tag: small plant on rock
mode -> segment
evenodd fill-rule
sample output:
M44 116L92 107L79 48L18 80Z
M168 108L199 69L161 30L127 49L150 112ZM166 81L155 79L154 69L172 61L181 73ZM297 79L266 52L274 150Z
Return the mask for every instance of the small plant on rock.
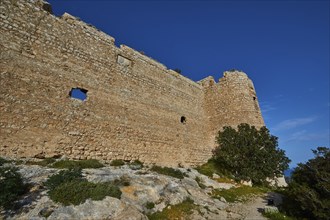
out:
M97 160L95 159L90 159L88 160L76 160L78 161L72 160L61 160L56 162L51 166L54 168L67 169L78 168L82 169L91 168L100 168L105 166Z
M203 182L203 181L200 177L196 176L195 179L195 180L198 184L201 189L205 189L206 187Z
M164 167L156 166L156 165L151 168L151 171L154 171L160 174L171 176L179 179L183 179L185 175L184 173L179 170L174 169L169 167Z
M118 179L116 179L112 182L116 185L119 186L129 186L130 184L130 180L128 175L124 175L122 176Z
M112 160L110 164L110 166L121 166L125 165L125 162L124 161L120 159L115 159L117 160Z
M134 160L133 162L129 164L129 167L134 170L138 170L143 168L143 163L142 162L138 160Z
M153 209L155 207L155 203L151 202L147 202L145 205L146 208L149 209Z
M45 167L50 165L54 163L57 160L53 158L45 158L45 159L38 161L28 161L27 160L26 165L37 165Z

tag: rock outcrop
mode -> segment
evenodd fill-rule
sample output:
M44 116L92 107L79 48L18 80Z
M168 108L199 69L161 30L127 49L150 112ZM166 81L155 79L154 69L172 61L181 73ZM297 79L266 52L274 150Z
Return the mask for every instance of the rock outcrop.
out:
M227 218L225 209L228 205L223 198L223 201L211 197L210 194L213 188L226 189L236 186L234 184L226 183L220 183L203 175L192 169L179 168L187 176L183 179L179 179L169 176L159 174L151 171L147 168L137 169L133 169L127 165L119 167L113 167L109 166L97 169L83 169L83 176L89 181L94 183L112 181L118 179L124 179L129 182L129 185L120 187L122 194L120 199L107 197L99 201L86 200L83 204L65 206L54 202L47 196L47 189L43 187L43 183L50 176L58 172L58 169L41 167L37 165L19 165L19 171L27 182L32 185L30 192L19 201L21 208L12 213L3 211L2 214L6 219L107 219L123 219L141 220L148 219L146 214L150 214L181 203L188 198L192 199L195 205L199 207L199 211L194 210L191 215L191 219L212 219ZM202 189L194 179L197 177L202 181L206 188ZM155 207L151 208L145 207L147 203L153 203Z

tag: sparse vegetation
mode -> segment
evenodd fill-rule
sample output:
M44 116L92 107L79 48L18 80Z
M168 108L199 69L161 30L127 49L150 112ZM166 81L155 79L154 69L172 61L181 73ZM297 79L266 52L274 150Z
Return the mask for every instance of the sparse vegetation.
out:
M226 177L221 177L219 178L213 178L214 180L220 183L229 183L233 184L236 182L234 180Z
M119 186L129 186L130 184L130 180L128 176L124 175L122 176L118 179L116 179L112 182L116 185Z
M121 166L125 165L125 162L124 161L120 159L115 159L117 160L112 160L110 164L110 166Z
M138 160L135 160L129 164L130 168L134 170L142 169L143 167L143 163L142 162Z
M266 213L264 212L261 214L271 220L294 220L296 219L288 216L287 216L284 214L280 212L268 212Z
M28 187L28 185L24 184L23 179L20 173L18 173L18 169L15 167L10 166L8 167L0 167L0 207L2 207L6 209L10 209L13 208L13 205L16 200L27 191Z
M179 204L165 208L162 212L156 212L152 214L148 215L148 219L151 220L163 220L182 219L189 219L189 215L191 215L193 210L200 208L196 205L194 205L194 203L192 199L188 198L186 200Z
M89 168L100 168L105 166L97 160L93 159L88 159L90 160L61 160L54 163L51 167L55 168L66 169L78 168L82 169Z
M37 161L28 161L24 164L29 165L37 165L42 166L44 167L49 166L55 162L57 160L53 158L47 158Z
M202 179L197 176L196 175L195 180L198 184L200 188L205 189L206 187L204 184Z
M153 166L151 169L151 171L157 172L157 173L170 176L180 179L183 179L185 175L184 173L179 170L178 170L168 167Z
M269 190L265 188L257 187L242 186L237 188L232 188L225 190L221 190L217 189L213 190L212 195L213 199L214 198L220 199L222 196L228 202L245 201L246 201L254 195L260 195L265 193Z
M74 169L60 171L59 173L52 176L46 181L45 185L49 190L49 195L52 200L56 202L59 202L65 205L71 205L69 204L77 205L83 203L86 199L90 198L93 200L102 200L106 196L110 196L120 198L121 194L118 184L123 183L119 181L117 182L93 183L89 182L83 178L81 173L81 169L77 168L72 168Z
M227 171L223 169L218 165L214 159L209 159L208 162L200 166L198 166L195 168L198 172L211 178L213 177L213 174L216 174L220 176L227 175L229 175L228 171Z

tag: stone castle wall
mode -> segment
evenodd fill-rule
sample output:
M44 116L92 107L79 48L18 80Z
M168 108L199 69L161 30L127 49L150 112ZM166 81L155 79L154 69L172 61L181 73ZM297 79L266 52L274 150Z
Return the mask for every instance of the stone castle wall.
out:
M60 18L54 16L42 8L47 8L42 1L30 0L3 0L1 4L0 25L0 60L0 154L4 156L20 157L65 156L74 159L87 159L92 158L109 161L115 159L133 160L138 159L144 162L165 165L185 164L190 165L199 164L206 161L212 154L215 133L225 125L237 125L243 121L260 127L264 125L252 83L243 72L226 72L224 77L216 84L213 79L208 78L196 83L167 68L154 60L126 46L116 47L113 38L72 16L66 13ZM83 101L71 98L69 94L72 88L81 88L87 91L87 99Z

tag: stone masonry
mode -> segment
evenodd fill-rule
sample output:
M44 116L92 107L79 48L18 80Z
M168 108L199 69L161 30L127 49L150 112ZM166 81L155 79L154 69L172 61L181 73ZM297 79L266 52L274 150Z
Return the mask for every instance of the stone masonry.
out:
M241 123L248 123L259 128L264 125L253 84L244 72L236 71L227 71L217 84L211 76L196 83L148 57L124 45L117 47L112 37L66 13L60 17L52 16L50 4L37 0L1 0L0 11L0 134L0 155L11 157L38 157L65 156L72 159L86 159L93 158L106 161L116 159L133 160L138 159L146 163L175 166L179 164L186 165L195 165L205 162L212 154L215 143L215 135L224 126L236 126ZM84 101L70 97L70 90L78 87L88 96Z

